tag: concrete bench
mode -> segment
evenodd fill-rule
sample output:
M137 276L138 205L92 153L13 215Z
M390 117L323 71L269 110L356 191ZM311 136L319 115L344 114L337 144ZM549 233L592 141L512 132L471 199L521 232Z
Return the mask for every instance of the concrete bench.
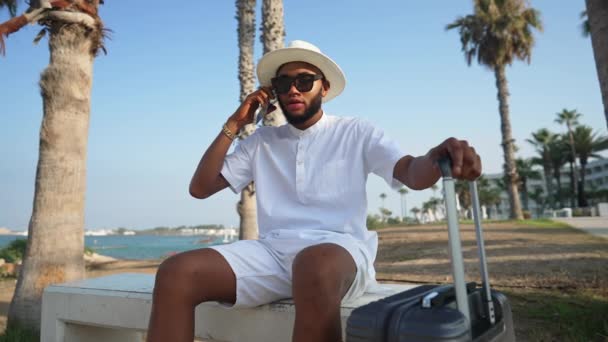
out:
M146 274L125 273L75 282L48 286L43 293L41 335L41 342L62 342L85 341L90 342L111 341L115 342L142 341L147 328L151 309L154 276ZM291 341L292 330L295 316L295 308L292 300L283 300L270 304L251 309L228 309L215 302L202 303L196 308L195 333L197 338L213 341L265 341ZM416 285L384 284L381 292L365 295L355 301L343 305L341 311L343 329L352 310L357 307L400 291L415 287Z

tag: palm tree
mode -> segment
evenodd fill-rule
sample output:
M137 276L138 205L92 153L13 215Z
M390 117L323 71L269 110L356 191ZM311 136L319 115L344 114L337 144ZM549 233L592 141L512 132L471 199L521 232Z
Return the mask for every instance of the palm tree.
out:
M254 57L255 25L255 14L256 0L236 0L238 28L239 60L239 71L238 76L240 84L240 95L239 100L242 103L248 95L255 90ZM239 239L256 239L258 235L257 218L257 211L255 191L255 186L252 182L242 190L240 200L237 204L237 211L240 217L240 226ZM244 139L255 130L255 124L248 124L239 134L240 139Z
M512 136L508 100L509 93L505 71L506 66L511 65L514 59L524 60L530 62L532 48L534 44L532 29L542 30L539 12L532 8L528 8L523 0L474 0L474 14L459 18L454 22L448 25L446 29L459 29L462 46L468 65L471 65L473 59L476 55L478 63L487 67L494 72L498 91L499 109L501 125L505 172L508 178L508 191L512 218L521 219L523 218L517 186L518 178L515 162L514 140Z
M559 203L560 207L564 207L565 205L563 201L563 192L561 182L561 170L563 166L568 160L568 156L570 155L568 143L564 141L564 137L560 135L553 140L549 142L549 150L551 161L551 166L553 174L553 178L555 179L557 186L556 196ZM552 194L547 194L550 196Z
M529 197L533 200L534 200L537 205L537 216L541 216L543 212L547 203L548 197L544 195L544 190L540 187L535 187L532 192L529 193Z
M49 35L50 63L43 72L39 83L43 102L43 113L32 215L28 229L28 244L12 301L9 309L8 324L25 326L38 330L40 326L41 298L43 289L50 284L82 279L85 274L83 255L84 243L84 217L87 145L90 110L90 102L94 59L98 51L103 48L103 26L98 14L99 0L70 2L62 1L51 2L52 8L30 8L25 14L0 25L0 32L14 32L29 22L39 22ZM14 10L14 1L2 1L2 5Z
M578 123L578 119L583 115L575 110L570 110L564 109L560 112L556 113L557 117L554 121L560 124L565 124L567 128L567 132L568 142L570 148L571 172L571 184L573 196L571 200L571 206L575 208L575 199L577 196L577 191L576 186L578 183L578 176L576 170L576 154L574 144L573 129Z
M480 205L488 207L495 207L500 204L501 200L500 193L502 192L499 188L491 186L490 182L484 176L480 176L477 180L479 199Z
M398 190L398 191L401 197L401 205L402 217L402 221L405 221L407 211L406 196L406 195L409 191L404 187L403 187Z
M382 217L382 221L383 223L387 221L388 217L389 219L393 212L385 208L380 208L381 215Z
M283 0L263 0L262 5L262 13L261 34L260 39L263 45L263 50L264 54L277 49L284 47L284 39L285 35L284 24ZM275 110L262 118L264 126L282 126L286 121L286 120L279 105Z
M554 195L553 184L551 174L551 166L552 168L551 158L550 145L553 140L556 139L556 135L545 128L543 128L532 133L532 139L527 139L526 141L534 146L537 152L540 156L540 164L543 168L544 178L548 196L548 201L551 208L554 208L554 202L553 193Z
M420 214L420 209L416 207L414 207L409 211L412 212L414 214L414 218L417 219L417 216L419 212Z
M541 177L540 173L533 168L533 164L531 159L525 159L517 158L516 162L520 183L520 189L522 196L524 206L524 210L529 211L529 200L528 181L535 179L540 179Z
M442 203L442 199L435 197L430 197L428 201L424 202L423 201L422 208L423 212L431 211L429 212L433 213L433 215L436 219L436 215L438 206Z
M455 184L455 190L458 200L460 204L461 210L460 217L466 217L466 214L471 207L472 203L471 192L470 194L469 182L461 180L457 180Z
M381 198L382 202L382 208L385 208L385 200L387 197L388 196L384 193L382 193L378 196Z
M576 150L576 154L579 160L581 167L581 176L580 183L578 183L579 193L578 201L579 206L585 207L588 205L586 196L585 195L585 181L586 167L589 158L595 157L596 158L602 158L597 152L608 149L608 137L604 136L598 136L598 134L593 132L591 127L582 125L584 126L577 126L574 132L574 145Z
M588 16L588 28L589 28L596 66L604 108L604 112L607 124L608 126L608 34L605 33L608 32L608 1L604 0L586 0L586 12Z

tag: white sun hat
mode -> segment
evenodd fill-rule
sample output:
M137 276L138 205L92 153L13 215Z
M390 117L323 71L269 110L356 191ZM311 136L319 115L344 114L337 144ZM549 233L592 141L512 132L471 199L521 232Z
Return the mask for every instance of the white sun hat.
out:
M287 47L274 50L265 54L260 60L257 65L257 76L261 86L271 86L271 79L275 77L278 70L283 64L291 62L305 62L315 66L321 70L326 79L331 84L327 95L323 98L323 102L327 102L337 96L344 90L346 82L345 75L337 64L331 59L320 51L318 47L308 42L300 40L294 40Z

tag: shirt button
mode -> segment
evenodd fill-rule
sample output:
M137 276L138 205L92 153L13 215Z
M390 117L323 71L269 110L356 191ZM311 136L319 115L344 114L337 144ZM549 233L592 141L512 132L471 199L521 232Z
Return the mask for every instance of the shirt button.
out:
M303 162L299 160L300 161L297 161L298 166L299 165L302 165L303 163Z

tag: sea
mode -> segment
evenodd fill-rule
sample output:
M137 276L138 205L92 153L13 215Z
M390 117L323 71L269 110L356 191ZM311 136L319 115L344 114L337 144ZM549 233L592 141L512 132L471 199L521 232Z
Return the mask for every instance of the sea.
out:
M99 254L121 259L139 260L144 259L158 259L167 257L179 252L201 248L213 245L227 243L222 237L215 237L209 238L205 236L197 235L175 236L145 235L109 235L105 236L85 236L85 246L89 247L95 252ZM13 235L0 235L0 249L6 246L15 239L25 239L25 236Z

